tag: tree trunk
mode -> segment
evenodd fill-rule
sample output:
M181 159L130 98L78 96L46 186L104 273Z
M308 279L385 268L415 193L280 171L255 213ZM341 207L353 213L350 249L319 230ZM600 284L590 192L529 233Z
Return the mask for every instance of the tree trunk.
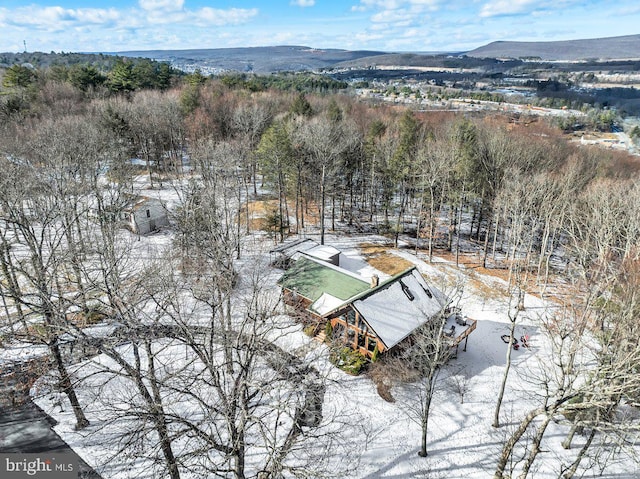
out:
M545 220L540 248L537 269L537 281L539 284L543 264L545 259L547 255L547 251L549 243L550 233L550 219L548 216Z
M417 220L416 231L416 235L415 254L417 258L419 248L420 234L421 226L421 222L423 214L423 194L422 194L420 199L420 203L418 211Z
M532 465L536 457L540 451L540 444L545 433L549 423L552 417L548 414L544 419L541 425L539 426L533 441L529 454L525 463L523 467L522 473L518 477L518 479L526 479Z
M485 232L485 235L483 249L483 255L482 268L486 268L487 257L488 255L489 233L489 232L491 228L491 219L489 219L489 223Z
M496 255L497 241L499 230L499 218L497 215L496 218L494 226L494 233L492 245L492 258L495 265L496 258Z
M336 202L335 193L332 193L331 200L332 204L331 221L332 225L331 230L335 232L336 207Z
M49 348L54 360L57 369L60 376L60 387L70 401L76 420L75 430L80 430L88 426L89 422L84 413L75 392L71 379L65 366L59 346L57 336L49 343Z
M478 216L476 226L476 232L475 237L478 241L480 238L480 234L481 224L484 218L483 216L484 204L482 201L478 212ZM484 191L483 194L484 196Z
M283 203L283 194L284 196L283 187L283 180L281 172L278 172L278 185L279 207L279 227L280 241L283 242L284 240L284 217L285 213Z
M456 229L456 267L459 266L460 239L461 230L462 210L463 204L464 188L463 190L460 199Z
M375 155L371 162L371 167L370 174L371 172L370 189L370 214L369 221L373 221L374 214L376 214L374 189L375 187Z
M579 427L578 425L578 421L580 417L580 415L578 415L572 424L569 433L568 433L566 438L563 440L561 444L564 449L570 449L573 438Z
M492 424L493 427L496 428L500 427L499 419L501 406L503 399L508 379L508 376L511 364L511 357L513 345L513 341L515 333L515 321L511 321L510 330L509 343L507 347L506 356L506 363L503 377L494 414L494 420Z
M237 229L236 230L236 259L241 259L241 243L240 239L241 235L241 229L242 207L242 185L241 181L243 181L240 176L238 179L238 206L236 222ZM248 207L248 196L247 198L247 209Z
M515 446L526 431L534 419L541 414L545 412L545 408L539 408L529 412L521 422L509 439L505 442L498 461L494 475L494 479L505 479L504 473L508 462Z
M469 238L471 239L475 238L473 234L477 219L478 219L478 210L476 206L474 201L471 201L472 215L470 225L469 234Z
M449 212L449 216L448 239L447 244L448 248L448 252L452 252L453 238L453 232L455 229L455 218L457 218L457 210L450 206Z
M283 188L283 190L284 216L283 221L285 225L286 223L287 234L288 236L291 232L290 223L290 217L288 205L286 189Z
M155 369L155 359L149 342L145 342L145 347L149 368L149 380L153 397L152 414L154 426L159 437L160 445L168 472L171 479L180 479L179 469L172 448L172 443L166 423L166 415L164 411L163 404Z
M430 205L429 236L429 241L428 245L429 251L428 250L430 264L433 260L433 247L435 231L436 222L435 213L435 200L433 186L430 190Z
M146 139L143 143L143 151L149 176L150 184L150 189L154 188L153 180L151 163L149 150L146 144Z
M596 429L592 429L591 433L589 435L585 444L584 444L576 458L567 471L562 475L563 479L572 479L576 472L579 465L589 449L594 438L596 433Z
M398 245L400 230L404 213L406 202L406 196L403 192L401 199L401 204L399 213L396 224L395 233L395 237L394 242L395 248L398 248Z
M321 194L320 217L321 240L320 244L323 245L325 244L325 169L325 165L322 166L321 187Z
M249 197L249 183L245 181L245 196L246 196L245 200L246 206L245 210L246 224L246 235L248 236L250 233L250 218Z
M242 434L242 438L236 438L240 441L240 445L237 450L234 457L234 475L235 479L245 479L245 461L244 442L244 438Z
M418 454L421 457L426 457L428 453L427 450L427 438L430 404L433 396L432 391L432 387L427 387L427 394L425 398L424 412L422 416L421 425L421 448ZM432 377L428 379L430 386L434 379Z
M15 269L9 253L10 246L3 233L2 235L2 249L0 252L0 269L7 282L7 287L9 291L9 296L12 300L19 320L26 331L27 325L20 300L22 293L20 289L20 285L15 273ZM10 316L7 311L7 319L10 320ZM3 293L3 299L6 297ZM13 324L11 320L9 324Z
M301 186L300 175L300 171L298 168L297 175L296 187L295 202L295 220L296 224L295 229L295 235L299 234L300 226L300 212L301 204L300 206Z

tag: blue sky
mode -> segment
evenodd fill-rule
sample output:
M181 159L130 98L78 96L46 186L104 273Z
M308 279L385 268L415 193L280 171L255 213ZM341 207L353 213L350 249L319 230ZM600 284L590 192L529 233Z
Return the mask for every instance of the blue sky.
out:
M0 0L0 51L18 52L24 49L24 40L29 51L106 52L134 50L206 48L281 45L303 45L319 48L365 49L389 51L466 51L496 40L533 41L566 40L636 34L640 33L640 2L636 0L306 0L111 0L66 1L62 0Z

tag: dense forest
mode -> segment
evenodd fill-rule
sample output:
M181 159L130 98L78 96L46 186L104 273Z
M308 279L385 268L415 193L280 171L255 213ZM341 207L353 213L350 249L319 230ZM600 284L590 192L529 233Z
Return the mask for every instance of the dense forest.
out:
M496 478L505 477L519 443L529 444L520 466L524 478L534 467L548 422L560 417L567 422L567 448L576 430L588 431L588 438L561 477L576 477L594 449L615 441L619 449L632 448L638 421L619 412L640 405L638 304L637 286L640 281L640 161L625 154L568 144L556 128L542 122L512 123L508 117L416 111L401 107L365 103L342 94L316 93L332 87L311 83L306 93L240 77L206 78L199 74L178 75L162 62L116 60L108 71L89 64L53 65L40 71L19 64L4 71L0 111L0 281L5 336L21 334L48 347L61 389L72 407L78 430L89 425L59 340L64 334L88 341L77 318L117 317L134 349L133 360L112 342L95 346L113 362L104 367L137 394L122 399L128 405L103 405L117 419L144 419L144 431L126 431L121 449L143 456L141 444L154 437L157 473L176 479L186 472L241 478L326 475L333 466L330 450L339 446L340 414L326 415L320 428L299 417L309 400L298 386L323 380L313 367L301 365L266 340L277 330L270 307L260 297L264 265L250 263L245 247L254 226L249 217L249 203L267 199L272 206L261 226L277 242L304 231L318 231L322 243L328 231L338 234L378 233L431 259L445 254L457 264L463 255L475 254L485 269L505 270L512 290L547 295L547 288L563 284L562 306L548 326L556 333L555 368L536 409L517 412L496 457ZM173 188L180 201L170 213L174 234L171 254L140 269L120 225L142 174L152 189ZM166 375L154 366L161 356L153 339L162 331L198 359ZM197 410L187 418L166 403L167 391L196 401ZM577 353L587 332L593 340L588 361ZM206 319L195 329L188 324L195 315ZM207 392L191 386L198 380L207 383ZM242 302L231 299L242 288ZM295 368L286 376L282 364Z

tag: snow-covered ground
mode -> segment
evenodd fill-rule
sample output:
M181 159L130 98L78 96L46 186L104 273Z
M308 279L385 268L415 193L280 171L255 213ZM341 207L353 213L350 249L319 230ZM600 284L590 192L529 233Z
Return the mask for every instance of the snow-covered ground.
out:
M378 394L375 383L366 375L350 376L329 364L327 347L305 336L300 328L282 315L282 328L272 339L278 346L300 357L313 358L315 367L326 374L330 379L323 407L325 411L347 411L360 427L345 428L344 434L351 447L334 451L336 464L346 463L352 466L348 476L359 479L390 478L396 479L423 478L485 478L493 475L498 455L505 440L527 411L539 406L539 373L549 361L549 346L539 320L557 306L529 293L525 297L525 308L518 317L515 336L529 335L530 347L512 351L512 368L502 410L502 427L496 430L491 426L496 399L506 362L506 345L500 337L509 330L507 286L502 279L459 267L439 257L432 263L425 262L423 256L416 257L412 250L401 248L390 252L417 266L418 270L446 292L461 284L464 288L459 302L464 314L477 321L477 328L470 336L466 350L460 352L441 372L429 420L428 458L419 457L420 427L408 413L415 401L416 392L412 384L394 385L390 391L396 402L387 402ZM33 400L58 422L54 429L80 456L106 479L155 477L147 461L128 462L121 457L110 460L117 453L113 439L119 432L117 423L103 422L103 411L95 395L117 396L118 381L105 384L99 376L92 376L78 392L92 426L82 431L75 431L72 411L60 394L46 392L46 380L33 387ZM544 479L559 478L561 467L571 463L585 438L577 435L571 450L564 450L560 444L568 432L568 425L552 422L543 441L540 453L530 476ZM326 243L341 250L341 266L368 278L376 273L382 280L389 276L368 265L358 246L363 243L387 243L385 238L370 235L348 236L327 236ZM590 469L581 477L640 478L638 464L625 455L609 455L609 450L600 450L597 460L584 462ZM151 235L139 237L125 231L133 256L143 261L160 257L165 249L171 247L172 232L168 229ZM244 238L244 255L238 267L254 265L257 258L265 264L274 241L263 234L255 234ZM47 354L45 346L7 341L0 350L0 362L36 357ZM138 185L142 194L164 200L170 209L180 202L178 193L172 187L145 189L143 177ZM264 265L260 280L271 295L278 295L276 283L282 271ZM76 375L82 377L96 370L88 361L75 366ZM463 404L459 390L461 383L467 389ZM102 383L101 390L91 388Z
M396 385L390 390L397 402L387 402L378 395L375 383L366 375L352 377L330 365L326 346L307 338L298 327L286 324L287 335L278 334L278 345L299 356L313 356L317 368L326 372L331 380L325 398L325 411L348 411L363 426L344 431L352 448L334 451L336 463L346 461L356 467L348 476L363 479L386 478L486 478L492 476L498 456L505 439L526 412L537 406L537 373L549 358L546 340L539 326L539 319L554 306L533 295L525 295L525 309L517 320L516 337L527 334L530 338L530 347L512 351L513 364L502 410L502 428L494 429L491 425L496 399L505 364L506 345L499 336L508 333L506 286L501 279L458 268L441 259L429 265L408 250L389 250L416 265L421 272L444 289L453 283L464 284L464 290L460 304L465 315L477 320L477 329L471 334L466 351L461 351L441 372L430 417L428 441L428 458L419 457L420 427L407 413L416 397L412 385ZM74 419L69 407L60 404L60 398L54 395L36 396L37 404L59 422L55 429L81 456L107 479L150 476L147 462L140 461L125 465L117 460L105 461L113 452L111 441L114 431L101 422L100 408L89 407L87 413L92 424L87 430L77 432L73 430ZM572 450L566 451L560 445L568 430L566 425L552 422L542 444L542 449L530 478L558 478L561 466L571 463L584 438L576 437ZM359 253L358 244L382 241L379 237L328 237L327 243L343 251L343 266L367 277L376 272ZM592 467L583 477L591 477L628 478L640 477L637 464L621 454L600 463L607 467L602 472L596 463L584 462ZM151 251L167 245L167 236L159 234L141 238L137 247ZM247 247L267 251L270 241L253 236L247 240ZM463 403L455 380L464 382L467 390ZM273 269L264 273L275 282L281 271ZM86 389L80 395L87 401L95 392ZM80 367L78 374L88 373Z

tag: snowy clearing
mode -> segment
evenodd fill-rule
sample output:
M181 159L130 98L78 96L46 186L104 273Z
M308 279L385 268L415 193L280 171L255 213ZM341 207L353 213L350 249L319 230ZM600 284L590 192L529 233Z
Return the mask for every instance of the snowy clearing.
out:
M362 479L426 477L431 478L484 478L492 476L498 454L507 435L526 412L536 407L536 376L548 358L548 344L539 327L539 319L553 306L532 295L525 295L525 309L517 322L516 337L530 336L530 347L513 351L513 364L502 410L503 428L491 428L492 415L505 362L506 346L499 336L508 332L507 299L500 291L506 289L502 280L460 268L442 260L428 264L403 249L392 252L417 265L420 271L434 281L461 278L465 285L460 305L466 315L478 321L476 331L469 337L468 349L449 362L441 373L430 418L427 458L418 457L420 428L407 413L414 398L411 384L393 387L391 392L397 402L387 402L378 395L374 382L365 374L357 377L350 376L329 364L327 347L306 337L297 325L283 324L287 334L277 334L278 345L295 355L312 357L317 368L326 372L331 380L323 407L326 417L331 417L330 411L346 411L363 426L345 431L347 443L354 445L350 450L336 450L333 460L338 464L347 461L357 465L349 476ZM153 477L149 463L140 460L129 463L121 457L114 461L107 461L113 454L113 436L122 433L123 424L105 422L97 399L118 397L118 382L104 382L104 377L94 375L78 389L85 402L93 405L86 411L92 426L81 432L73 431L74 416L59 394L38 394L44 386L38 385L33 391L37 404L59 422L55 429L81 456L107 479ZM535 462L538 468L532 478L557 478L561 467L571 463L584 438L577 436L572 450L566 451L559 445L569 429L567 425L551 423L542 445L542 460ZM327 243L340 249L348 260L344 262L360 274L374 273L359 254L358 244L378 241L382 238L368 237L330 238ZM639 476L634 463L623 455L607 457L614 451L602 450L599 459L606 469L603 477L630 478ZM154 247L154 242L165 243L166 237L158 235L143 238L140 247ZM78 367L76 373L81 376L96 372L89 362ZM602 473L597 464L590 464L591 468L584 477L594 477ZM458 385L462 379L467 390L462 404ZM276 280L281 271L273 269L266 277ZM497 293L487 295L487 287ZM96 391L95 384L105 384Z

